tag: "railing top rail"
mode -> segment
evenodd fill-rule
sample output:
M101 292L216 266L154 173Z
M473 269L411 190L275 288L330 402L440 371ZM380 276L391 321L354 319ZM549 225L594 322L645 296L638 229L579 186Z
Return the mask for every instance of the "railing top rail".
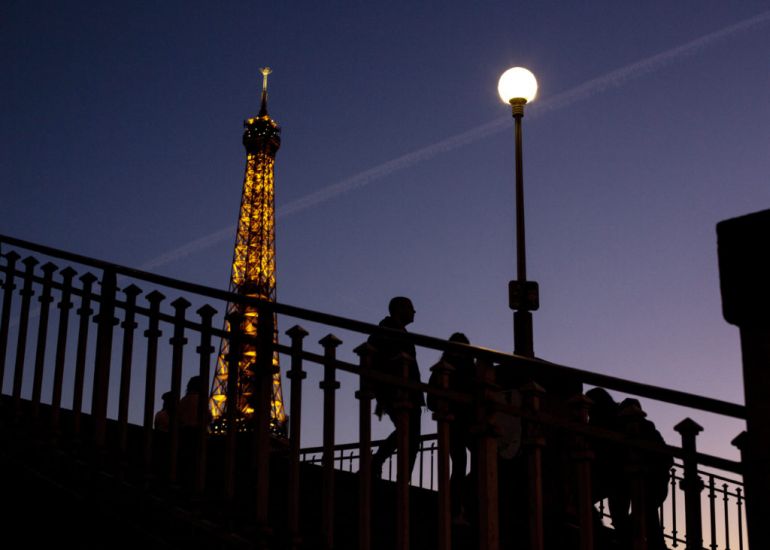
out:
M537 358L533 359L480 347L450 342L435 337L414 333L407 333L384 328L373 324L289 305L271 302L143 271L42 245L0 234L0 244L4 243L49 256L105 270L111 270L118 274L174 289L228 302L243 303L265 308L280 314L368 335L378 334L395 339L406 340L416 345L440 351L450 350L468 353L475 357L510 366L543 369L547 374L571 377L591 385L600 386L621 392L742 419L746 417L745 406L685 392L627 380L612 376L565 366Z

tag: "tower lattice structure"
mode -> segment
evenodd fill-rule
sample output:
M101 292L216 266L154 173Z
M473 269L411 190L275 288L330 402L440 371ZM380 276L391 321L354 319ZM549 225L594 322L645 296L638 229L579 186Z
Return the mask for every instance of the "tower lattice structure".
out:
M267 77L272 71L268 68L262 68L263 82L260 111L257 116L244 121L243 143L246 149L247 157L233 258L230 286L230 292L275 302L276 297L275 209L274 204L274 167L276 153L280 146L280 127L267 113ZM232 404L227 402L229 342L224 337L221 342L209 404L215 432L224 430L223 421L227 410ZM255 370L257 363L257 350L253 344L247 343L242 350L241 360L238 365L237 419L249 418L254 412L252 399L255 394ZM274 370L272 386L271 423L274 430L281 432L286 419L282 395L278 353L274 351L272 359ZM252 306L230 303L227 318L233 313L238 313L243 320L241 329L244 335L257 337L259 312ZM273 332L273 341L277 342L277 328ZM225 321L225 331L229 330L229 321ZM277 327L275 316L272 326Z

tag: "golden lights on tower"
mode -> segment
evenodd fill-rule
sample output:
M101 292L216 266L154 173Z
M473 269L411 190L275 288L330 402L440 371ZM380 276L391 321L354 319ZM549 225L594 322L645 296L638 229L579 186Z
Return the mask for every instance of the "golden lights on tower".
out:
M233 258L230 291L238 294L275 302L276 296L274 173L275 156L280 144L280 128L267 112L267 77L272 71L268 67L261 69L263 84L259 115L244 121L243 141L247 154L247 158ZM254 412L252 399L255 392L255 370L257 362L257 351L252 338L247 338L238 367L237 415L239 419L248 418ZM223 430L221 420L230 405L227 401L229 341L222 338L209 405L214 422L214 432ZM282 396L278 353L273 352L272 363L274 370L272 387L271 424L274 430L281 430L286 420ZM252 305L228 304L228 315L237 312L243 318L241 329L245 336L255 338L258 333L259 312ZM277 329L273 328L273 341L277 342ZM271 326L276 328L275 315ZM224 330L229 331L229 321Z

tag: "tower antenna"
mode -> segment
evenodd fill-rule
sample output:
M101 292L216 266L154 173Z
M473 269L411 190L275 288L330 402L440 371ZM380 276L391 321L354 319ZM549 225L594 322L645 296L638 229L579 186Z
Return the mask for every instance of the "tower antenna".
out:
M264 67L259 70L263 77L262 89L261 100L261 107L259 113L259 117L267 116L267 95L268 75L272 74L272 69L269 67Z

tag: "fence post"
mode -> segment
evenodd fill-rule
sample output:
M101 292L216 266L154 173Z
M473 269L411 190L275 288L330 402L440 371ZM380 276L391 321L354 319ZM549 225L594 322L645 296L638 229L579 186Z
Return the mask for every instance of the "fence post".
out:
M527 456L529 485L528 489L529 505L529 540L530 550L543 550L544 545L543 536L543 501L542 478L542 450L545 445L545 439L542 433L542 428L537 420L545 390L535 382L530 382L521 388L524 404L524 409L527 414L524 426L524 446Z
M684 492L685 500L686 546L686 550L702 550L702 530L701 493L704 485L697 471L698 467L695 455L696 451L696 437L704 429L690 418L686 418L673 428L681 435L682 443L682 448L686 453L683 460L684 472L680 486Z
M273 346L276 335L275 328L275 316L273 311L267 307L263 306L258 309L257 349L256 364L253 374L256 378L255 384L256 400L252 405L255 410L254 418L255 424L254 438L256 481L256 521L260 539L258 543L258 548L267 548L268 538L271 534L268 517L269 505L270 457L271 440L270 435L272 416L273 379L277 366L274 361L274 357L277 352Z
M438 550L451 550L451 499L462 499L463 495L452 495L450 483L450 463L449 459L450 439L450 421L454 419L450 411L449 403L443 397L437 400L437 411L433 413L433 418L437 424L437 432L438 454L437 460L438 480ZM430 369L436 373L442 390L447 390L449 386L449 376L456 368L442 359Z
M99 449L104 447L106 432L106 422L113 335L113 330L118 321L115 315L115 302L117 286L116 273L111 269L104 269L101 285L101 300L99 312L95 319L97 326L92 402L92 413L94 424L94 444Z
M186 310L190 307L191 303L183 297L179 297L170 304L174 309L173 333L169 341L172 347L171 382L171 391L175 396L174 404L171 408L169 416L169 428L168 481L173 484L177 482L180 433L178 403L182 393L182 376L184 347L189 340L185 337L185 320Z
M295 325L285 333L291 338L291 367L286 377L291 381L290 394L290 407L289 426L290 430L289 479L288 507L290 544L293 549L299 548L301 541L299 527L300 508L299 485L299 475L301 439L302 389L303 380L308 376L303 369L303 340L309 333L299 325Z
M242 325L244 316L236 307L226 315L229 331L228 352L227 361L228 365L225 415L226 437L225 445L224 486L224 496L230 508L233 504L235 493L235 478L236 456L239 410L239 370L241 362L243 340Z
M7 345L10 322L10 315L13 297L13 291L16 287L15 283L16 263L21 256L17 253L12 251L5 254L6 262L5 273L5 277L2 285L3 289L3 302L2 313L0 317L0 394L2 394L2 390L4 379L6 360Z
M48 262L41 267L43 274L43 287L39 298L40 308L34 372L33 379L32 404L32 416L36 421L39 417L40 404L42 389L43 373L45 362L45 353L47 342L48 325L50 305L53 300L51 286L53 274L58 268L55 264Z
M57 306L60 310L58 328L52 396L51 417L51 429L55 437L58 437L60 425L60 413L67 340L70 311L74 307L71 299L72 291L72 279L76 273L74 269L67 267L60 272L62 279L62 288L60 302Z
M334 334L329 334L318 342L324 347L324 379L319 385L324 394L323 409L323 459L322 498L323 506L322 515L323 547L328 550L334 547L334 453L335 427L335 392L341 386L336 379L336 349L342 342Z
M593 550L594 546L593 537L593 497L592 492L591 469L594 454L584 435L576 434L573 439L573 450L571 454L575 467L577 486L577 504L580 532L580 550ZM584 426L588 425L588 417L591 400L584 395L580 394L570 398L568 402L572 415L572 420Z
M32 288L34 269L39 261L30 255L21 262L25 265L25 270L23 278L23 286L20 292L22 298L18 334L12 394L13 395L14 411L15 420L18 421L21 414L21 395L27 338L30 302L34 292Z
M494 372L489 364L479 359L476 363L476 382L477 386L475 394L476 422L475 430L476 434L478 495L479 550L496 550L499 546L498 480L497 463L498 459L497 446L497 432L494 420L496 411L489 406L493 402L492 393Z
M98 279L92 273L88 272L79 278L82 283L80 307L77 311L79 318L78 338L77 342L73 399L73 431L75 436L79 441L80 435L82 406L84 387L85 367L91 316L94 311L91 307L92 295L92 285Z
M396 389L396 397L393 406L396 423L397 455L396 470L396 550L408 550L410 542L410 516L409 487L411 470L410 469L410 411L414 405L410 402L408 390L399 385ZM409 370L411 363L415 361L414 357L402 352L395 358L401 365L401 378L405 381L409 380Z
M630 521L631 545L632 550L648 550L648 522L647 513L648 509L647 502L648 497L645 482L647 466L640 450L634 447L628 446L628 462L625 466L630 482L631 515ZM637 406L625 413L625 422L627 422L627 439L634 440L641 430L641 424L646 414Z
M207 394L199 395L197 416L198 422L194 471L194 494L198 499L203 495L206 483L206 470L208 446L208 434L210 422L208 411L209 404ZM200 318L201 327L200 332L200 343L196 350L199 355L199 375L204 384L210 380L210 368L211 356L215 349L211 342L212 336L212 320L217 311L207 303L196 311Z
M145 478L150 479L152 467L154 410L157 362L158 340L163 332L159 329L160 303L166 297L158 291L153 291L145 297L151 306L148 317L148 327L144 333L147 340L147 353L145 381L145 396L143 426L143 457Z
M119 432L119 451L124 460L127 450L128 414L132 366L134 333L137 326L135 319L135 312L137 296L142 292L140 288L132 284L122 290L126 298L124 319L121 325L123 333L121 360L121 373L118 414Z
M363 374L372 368L372 356L375 349L366 341L354 350L359 357L359 389L355 395L359 402L359 546L359 550L369 550L371 546L371 464L372 460L371 449L371 401L374 396L371 381Z

